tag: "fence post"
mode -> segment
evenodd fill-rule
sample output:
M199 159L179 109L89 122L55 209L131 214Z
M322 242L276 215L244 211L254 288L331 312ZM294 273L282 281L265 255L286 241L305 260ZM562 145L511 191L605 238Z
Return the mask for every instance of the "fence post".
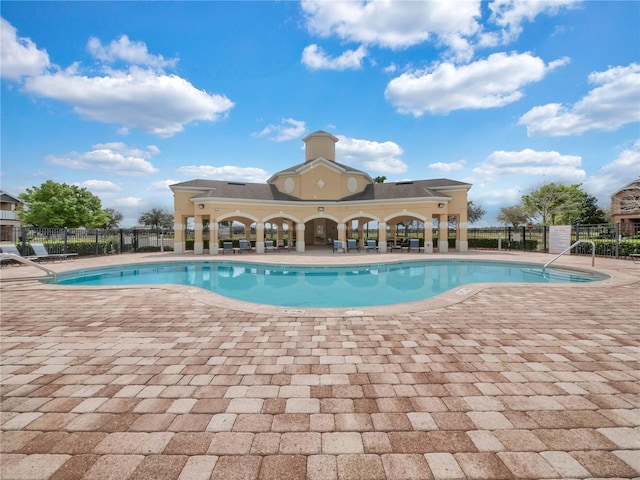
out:
M513 227L509 226L506 228L508 229L507 234L508 232L508 239L507 246L508 250L511 250L512 234L512 228Z
M120 237L120 254L123 254L124 252L124 242L123 229L121 228L119 229Z
M96 249L95 251L97 257L99 254L99 230L97 227L95 232L96 244Z
M526 251L526 226L523 226L522 229L522 250L525 251Z
M619 259L620 233L620 223L616 223L614 226L615 242L615 256L618 260ZM632 258L634 257L630 257L628 258Z
M67 227L64 228L63 239L63 253L66 254L68 253L67 247L68 237L68 231Z
M26 227L23 226L21 230L22 234L21 236L22 240L22 246L21 244L22 250L22 256L26 257L27 256L28 256L27 248L26 243L27 245L27 231Z

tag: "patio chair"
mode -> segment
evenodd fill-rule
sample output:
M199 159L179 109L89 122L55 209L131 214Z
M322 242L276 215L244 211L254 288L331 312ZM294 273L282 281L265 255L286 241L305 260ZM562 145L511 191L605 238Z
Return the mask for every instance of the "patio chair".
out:
M239 252L241 253L245 251L250 252L252 252L252 248L250 242L247 240L239 240Z
M335 253L339 251L341 251L344 253L346 253L346 251L342 241L340 240L333 240L333 253Z
M37 258L32 256L23 257L18 249L15 244L0 244L0 252L3 254L10 254L31 260L35 260ZM5 259L4 255L1 261L1 265L6 265L11 264L15 266L19 266L21 264L17 261L14 261L7 257Z
M375 240L367 240L366 243L366 252L369 253L370 251L374 251L377 253L379 252L378 247Z
M30 242L30 245L34 252L37 260L42 260L46 261L51 260L53 261L58 260L65 260L73 258L74 259L77 257L78 253L70 253L50 254L42 243L34 242Z
M347 252L354 250L359 252L360 249L358 245L358 241L355 239L347 239Z
M234 253L233 244L234 243L230 241L227 241L223 242L223 254L230 253Z
M419 245L419 239L410 239L409 242L408 250L409 252L414 251L419 252L421 248Z
M265 252L272 252L276 251L276 248L272 240L268 240L264 242L265 248Z

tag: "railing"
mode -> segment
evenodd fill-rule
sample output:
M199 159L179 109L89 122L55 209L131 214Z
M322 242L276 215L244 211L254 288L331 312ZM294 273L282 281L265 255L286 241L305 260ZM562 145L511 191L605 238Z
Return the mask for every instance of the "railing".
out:
M595 242L588 240L578 240L568 247L555 257L543 266L543 272L546 268L546 267L562 256L564 254L572 249L576 246L582 243L589 243L592 247L592 268L595 264Z
M0 219L5 220L19 220L15 211L5 210L0 210Z
M35 267L46 272L48 277L51 276L53 283L57 283L57 273L45 267L40 264L28 259L14 254L8 253L0 253L0 260L2 261L9 260L16 261L23 264ZM41 281L42 277L19 277L11 280L28 280L37 279Z

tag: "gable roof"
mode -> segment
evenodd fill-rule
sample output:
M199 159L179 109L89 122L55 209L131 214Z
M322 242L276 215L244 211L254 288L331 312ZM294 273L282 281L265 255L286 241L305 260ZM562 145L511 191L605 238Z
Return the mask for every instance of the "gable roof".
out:
M317 200L302 200L281 192L274 186L269 184L237 182L198 179L171 185L171 189L194 190L194 195L191 199L195 201L210 198L267 201L283 201L299 203L308 203L317 202ZM433 199L448 199L440 191L444 189L451 189L462 188L468 190L471 184L445 179L435 179L431 180L423 180L374 184L367 185L364 191L342 199L336 199L335 202L346 201L366 201L416 198Z

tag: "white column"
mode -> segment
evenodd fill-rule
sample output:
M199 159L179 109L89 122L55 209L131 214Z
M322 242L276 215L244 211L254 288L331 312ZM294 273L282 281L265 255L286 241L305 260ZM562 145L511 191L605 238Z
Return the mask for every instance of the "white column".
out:
M265 227L263 222L257 222L256 225L256 253L264 253L265 249L264 238L264 229Z
M209 255L218 255L219 251L218 247L219 241L219 223L215 220L211 218L209 225L210 236L209 245Z
M379 222L378 229L378 251L381 253L385 253L387 250L386 229L387 225L386 222Z
M175 223L173 229L174 227L174 253L184 253L185 248L184 227L183 223Z
M296 251L299 252L304 252L305 250L305 224L301 222L296 224Z

